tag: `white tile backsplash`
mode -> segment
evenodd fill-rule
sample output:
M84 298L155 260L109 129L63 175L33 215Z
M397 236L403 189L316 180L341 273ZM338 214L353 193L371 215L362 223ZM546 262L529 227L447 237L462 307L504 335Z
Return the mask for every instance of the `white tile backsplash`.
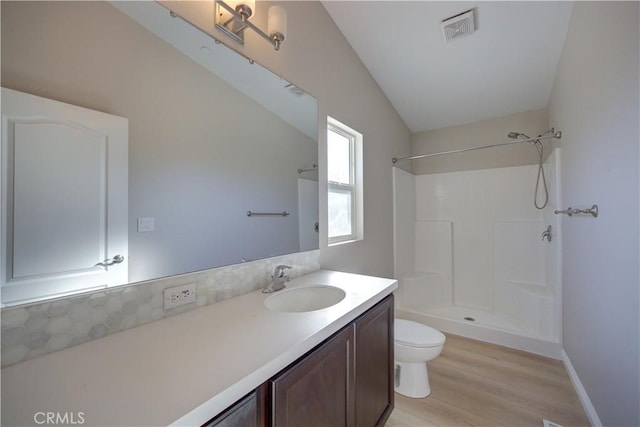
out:
M268 283L273 268L280 263L293 266L287 273L294 278L319 270L319 249L224 267L150 281L108 290L79 295L57 300L3 309L1 314L2 350L2 368L41 355L60 350L127 329L260 289ZM163 310L163 289L187 283L196 283L196 302L168 310Z

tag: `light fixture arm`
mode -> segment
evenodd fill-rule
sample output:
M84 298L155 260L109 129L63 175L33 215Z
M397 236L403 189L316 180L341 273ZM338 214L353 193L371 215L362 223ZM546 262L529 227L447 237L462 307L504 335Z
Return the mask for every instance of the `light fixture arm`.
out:
M267 41L273 45L276 51L279 50L281 44L285 37L281 32L275 32L269 35L252 23L249 19L253 13L250 7L241 4L235 9L230 6L222 0L215 0L215 26L225 34L244 46L244 31L248 28L250 28ZM224 11L231 16L223 22Z

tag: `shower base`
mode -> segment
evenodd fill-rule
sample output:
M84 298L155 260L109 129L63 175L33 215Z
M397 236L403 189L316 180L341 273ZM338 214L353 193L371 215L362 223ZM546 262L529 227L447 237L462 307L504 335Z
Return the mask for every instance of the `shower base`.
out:
M396 318L402 318L426 324L441 331L521 350L560 360L562 348L559 342L529 335L508 319L487 311L452 305L430 309L426 312L419 312L396 305L395 314ZM464 320L470 318L475 320Z

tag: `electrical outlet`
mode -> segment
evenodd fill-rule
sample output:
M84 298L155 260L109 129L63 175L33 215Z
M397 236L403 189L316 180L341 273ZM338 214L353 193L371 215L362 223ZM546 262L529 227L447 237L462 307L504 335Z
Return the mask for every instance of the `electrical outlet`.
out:
M196 298L195 283L188 284L164 289L164 310L166 310L187 304L196 302Z

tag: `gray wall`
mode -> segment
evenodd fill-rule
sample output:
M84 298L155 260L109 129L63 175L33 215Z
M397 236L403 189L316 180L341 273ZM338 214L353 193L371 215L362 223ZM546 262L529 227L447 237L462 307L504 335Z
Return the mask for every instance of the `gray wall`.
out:
M316 1L286 1L280 3L288 12L288 36L278 53L270 45L249 31L244 47L233 43L234 48L255 59L263 65L303 88L318 99L319 111L320 250L322 267L343 271L391 277L393 273L393 213L392 158L408 155L410 151L410 132L320 3ZM364 134L364 240L352 243L328 247L326 232L327 193L326 180L326 118L327 114ZM212 28L212 2L164 2L205 28ZM266 28L266 10L277 2L257 1L255 21L261 28ZM225 37L222 42L229 43Z
M564 348L603 424L607 426L640 426L639 360L639 120L639 2L576 2L555 83L550 108L550 123L563 131L562 146L562 197L565 206L585 208L597 202L601 213L597 219L583 216L562 219L563 299L563 332Z
M515 141L507 138L507 134L512 131L523 133L532 137L548 130L548 114L547 109L540 109L466 124L418 133L413 135L412 140L413 155L418 155L490 145ZM530 143L522 143L502 147L428 158L413 161L413 174L439 173L525 165L538 163L539 157L536 149ZM542 140L545 160L551 152L553 145L552 140Z
M130 282L238 263L243 259L256 259L299 251L297 168L317 162L317 143L191 60L106 2L2 2L2 86L129 118L129 252ZM288 218L246 218L246 210L291 212ZM156 231L137 233L137 217L155 217Z

